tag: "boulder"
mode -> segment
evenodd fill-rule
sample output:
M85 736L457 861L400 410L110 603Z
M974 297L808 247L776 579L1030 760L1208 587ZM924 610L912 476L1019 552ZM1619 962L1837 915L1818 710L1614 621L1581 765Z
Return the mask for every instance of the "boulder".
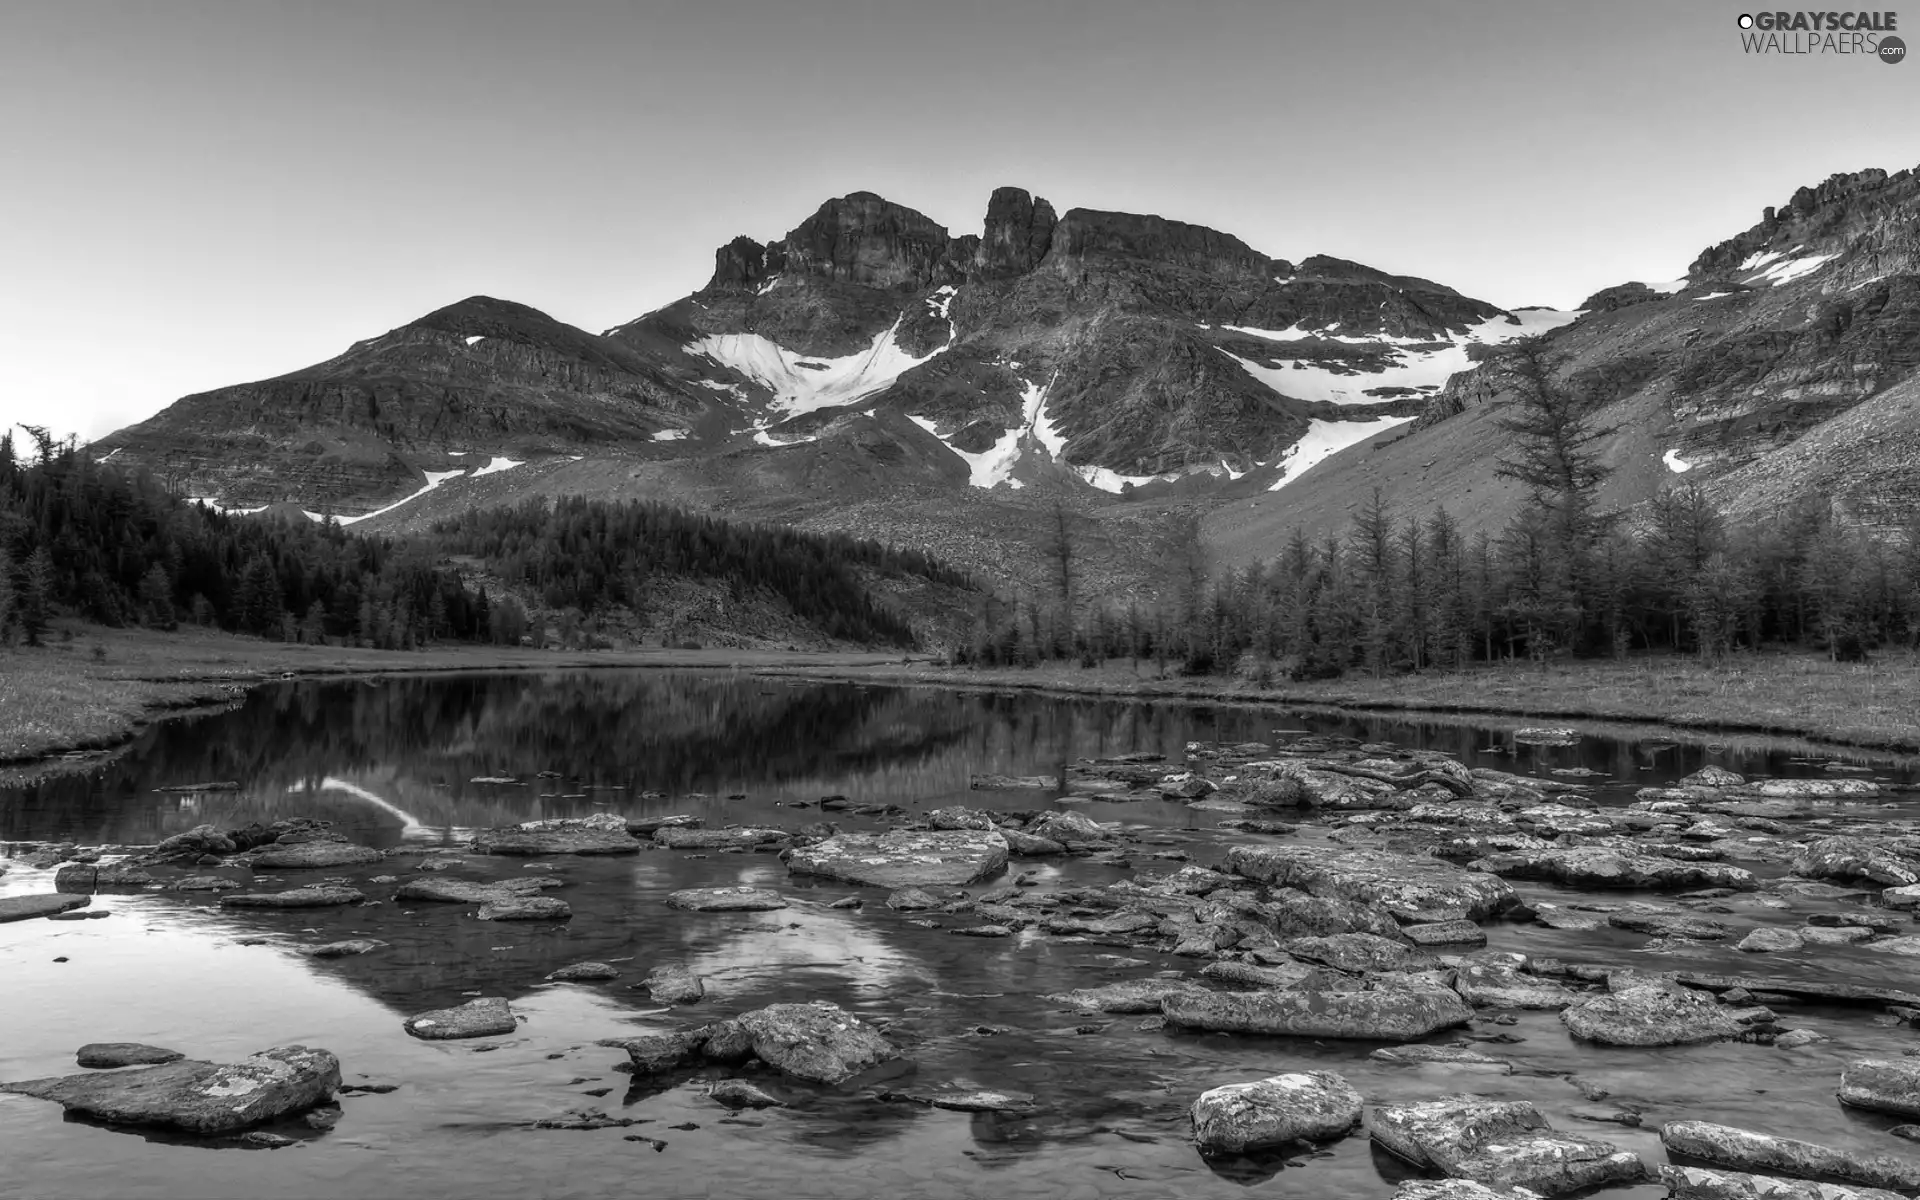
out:
M1341 1075L1322 1071L1280 1074L1252 1082L1224 1085L1205 1092L1191 1106L1190 1115L1194 1139L1203 1153L1240 1154L1303 1141L1322 1142L1342 1137L1361 1122L1365 1101Z
M1804 942L1800 935L1792 930L1774 927L1761 927L1753 930L1734 946L1736 950L1751 953L1792 952L1803 948Z
M768 911L787 908L787 901L777 892L767 889L744 886L685 889L671 893L665 900L669 907L690 911L709 912L745 912Z
M1504 878L1545 880L1577 887L1687 890L1720 887L1743 891L1755 890L1757 882L1749 870L1718 863L1683 861L1656 855L1590 846L1567 849L1532 850L1488 855L1470 865Z
M623 821L620 828L527 828L516 827L483 831L472 839L471 846L479 854L524 857L567 854L576 855L611 855L637 853L642 844L629 834Z
M970 777L970 788L974 790L1037 790L1054 791L1060 788L1060 777L1047 775L1031 776L1009 776L994 774L975 774Z
M1010 853L1022 856L1033 857L1059 855L1066 852L1066 845L1048 838L1040 837L1022 831L1002 828L999 832L1008 845Z
M1180 979L1149 978L1122 982L1046 995L1041 998L1047 1002L1077 1009L1123 1015L1160 1012L1163 997L1185 994L1212 995L1208 989L1190 980Z
M949 806L932 810L926 819L933 830L991 830L995 828L994 820L981 810L962 806Z
M1850 1062L1843 1071L1837 1096L1842 1105L1912 1118L1920 1118L1920 1059L1904 1058L1895 1060L1865 1059Z
M1678 787L1710 787L1714 788L1737 787L1744 785L1746 781L1743 776L1716 765L1708 765L1678 781Z
M481 906L475 914L477 919L485 921L526 921L569 920L573 913L568 903L557 898L542 896L512 896L493 900Z
M402 1026L411 1036L431 1040L446 1040L499 1035L514 1032L518 1024L506 998L499 997L481 997L452 1008L424 1012L407 1019Z
M1250 845L1233 847L1228 854L1225 869L1240 876L1276 886L1296 888L1312 895L1340 899L1382 909L1403 921L1480 920L1495 915L1519 902L1509 883L1483 872L1464 869L1438 859L1366 850L1342 850L1321 846Z
M124 1070L0 1084L0 1090L60 1103L67 1111L110 1123L163 1126L203 1135L226 1134L305 1111L329 1100L340 1084L339 1061L328 1051L295 1045L268 1049L229 1065L190 1060Z
M869 1026L832 1003L819 1002L776 1004L738 1016L734 1021L750 1042L752 1053L765 1064L785 1074L813 1082L836 1085L872 1067L901 1057L899 1049Z
M84 1068L106 1069L140 1065L154 1065L178 1061L186 1057L180 1051L139 1043L114 1042L110 1043L90 1043L79 1048L76 1055L78 1065Z
M1399 932L1417 947L1440 946L1484 946L1488 943L1485 931L1472 921L1454 920L1433 923L1406 925Z
M710 1083L707 1094L709 1098L726 1107L735 1109L753 1108L784 1107L784 1102L743 1079L726 1079Z
M897 911L920 911L938 908L945 902L918 887L905 887L894 890L886 898L885 903L888 908Z
M664 964L655 966L644 979L643 985L655 1003L671 1005L686 1005L701 1002L705 997L704 983L694 972L684 966Z
M1666 1150L1718 1166L1803 1179L1834 1179L1870 1187L1909 1191L1920 1190L1920 1161L1888 1156L1839 1151L1813 1143L1778 1137L1709 1122L1688 1120L1667 1123L1660 1132Z
M271 909L301 909L327 907L359 903L365 900L364 894L353 888L334 885L313 885L271 893L247 893L221 896L218 903L224 908Z
M695 1060L708 1038L703 1031L648 1034L624 1039L604 1041L598 1044L624 1049L628 1053L633 1075L642 1077L674 1069Z
M1740 1027L1710 995L1687 988L1646 982L1580 1002L1563 1010L1560 1018L1574 1036L1607 1045L1646 1047L1690 1044L1738 1036Z
M173 861L194 862L204 855L224 856L232 854L239 848L231 837L211 824L201 824L189 830L164 839L146 856L157 861Z
M1415 1165L1498 1188L1523 1187L1546 1197L1606 1185L1639 1182L1646 1170L1638 1156L1603 1141L1555 1131L1531 1103L1490 1101L1466 1095L1406 1105L1378 1106L1369 1112L1366 1123L1371 1137L1384 1148Z
M1899 887L1920 883L1920 858L1907 852L1907 845L1860 837L1827 837L1802 847L1793 859L1792 872L1801 877L1849 882L1868 881L1888 887Z
M1278 938L1328 937L1350 933L1369 934L1398 942L1406 940L1400 925L1386 910L1368 904L1332 897L1314 896L1292 888L1275 888L1268 900L1247 911L1247 915L1267 926Z
M1906 1200L1899 1193L1878 1189L1794 1180L1688 1166L1663 1165L1659 1169L1659 1178L1668 1188L1668 1200Z
M1323 1038L1410 1041L1472 1021L1473 1011L1453 992L1439 989L1402 988L1366 991L1266 991L1246 993L1176 992L1163 996L1160 1008L1170 1026L1222 1032Z
M1310 988L1314 990L1327 990L1341 978L1330 970L1297 962L1288 962L1267 966L1240 961L1224 960L1209 964L1200 971L1201 977L1216 982L1245 987L1272 989ZM1159 1011L1157 1006L1149 1011Z
M0 923L4 923L43 917L66 912L87 906L91 901L87 894L47 894L43 893L0 897Z
M786 857L788 869L795 874L812 875L889 889L907 886L964 886L992 876L1005 868L1009 851L1006 839L997 831L960 830L927 832L896 831L880 834L840 834L808 847L795 848Z
M1068 811L1049 811L1042 813L1026 825L1023 832L1071 847L1091 843L1103 843L1112 839L1114 833L1080 813Z

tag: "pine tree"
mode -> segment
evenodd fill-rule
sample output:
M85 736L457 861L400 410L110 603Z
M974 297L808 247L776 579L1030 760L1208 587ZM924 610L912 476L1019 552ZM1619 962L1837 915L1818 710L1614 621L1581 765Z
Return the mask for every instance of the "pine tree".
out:
M11 645L15 626L16 592L12 560L4 544L0 544L0 646ZM0 437L0 448L11 454L11 447ZM8 464L4 457L0 457L0 471L4 471Z
M36 548L28 558L15 604L19 626L29 646L39 646L49 627L54 591L54 569L51 557L44 545Z

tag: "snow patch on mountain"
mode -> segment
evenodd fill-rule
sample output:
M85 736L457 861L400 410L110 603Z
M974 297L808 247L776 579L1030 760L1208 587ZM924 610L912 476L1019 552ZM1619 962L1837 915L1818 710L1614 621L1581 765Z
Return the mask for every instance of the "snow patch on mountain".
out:
M1494 317L1443 339L1421 339L1388 335L1344 336L1330 333L1338 324L1319 331L1300 330L1266 331L1245 327L1229 327L1239 332L1275 341L1294 341L1306 337L1382 347L1389 365L1379 370L1359 370L1343 364L1337 371L1316 360L1292 360L1280 367L1266 366L1219 348L1254 378L1279 393L1299 400L1347 405L1381 404L1393 398L1365 394L1378 389L1393 388L1437 391L1453 374L1473 368L1468 349L1474 345L1493 345L1543 333L1575 321L1582 312L1539 308L1517 310L1513 314Z
M918 358L904 350L897 341L900 318L876 336L866 349L844 357L828 359L797 354L758 334L719 334L699 339L685 348L688 353L703 357L772 391L771 409L784 416L795 416L856 402L888 388L902 373L927 361L946 349L946 345Z
M493 456L488 464L472 471L472 477L476 478L512 469L525 463L502 456Z
M1668 449L1663 456L1663 462L1672 473L1683 473L1692 469L1694 464L1689 463L1681 459L1676 450Z
M654 432L651 440L658 442L666 442L682 440L687 437L687 431L680 429L664 429Z
M953 285L946 285L934 291L926 300L926 305L941 319L948 319L952 302L957 290Z
M477 343L485 339L485 335L476 335L463 338L467 347L472 347Z
M1409 417L1383 417L1368 421L1333 421L1316 418L1311 419L1309 431L1277 461L1283 473L1267 490L1276 491L1296 480L1314 465L1348 447L1413 420Z
M908 419L939 440L968 465L970 486L991 489L1003 481L1015 488L1023 486L1020 481L1011 478L1011 471L1020 458L1019 442L1025 430L1018 427L1008 429L988 450L976 453L966 451L954 446L939 435L935 422L923 417L910 415Z
M467 475L467 471L463 468L447 471L437 472L429 471L424 473L427 482L422 488L380 509L356 516L335 518L339 525L348 526L389 513L436 489L449 480ZM304 515L316 522L323 522L326 518L324 514L306 511Z
M191 497L188 502L200 505L212 511L227 515L249 515L263 511L267 506L263 505L251 507L230 507L222 504L213 498Z
M1772 264L1744 281L1750 285L1776 285L1788 283L1807 276L1839 256L1839 254L1814 255L1787 259Z

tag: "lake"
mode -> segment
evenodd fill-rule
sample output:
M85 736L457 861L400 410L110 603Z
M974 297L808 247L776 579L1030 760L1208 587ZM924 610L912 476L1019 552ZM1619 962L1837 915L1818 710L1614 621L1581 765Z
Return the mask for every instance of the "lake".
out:
M1693 1117L1877 1152L1899 1152L1884 1120L1835 1105L1833 1084L1847 1059L1901 1053L1915 1036L1873 1010L1796 1006L1792 1022L1831 1039L1790 1053L1735 1041L1649 1051L1576 1044L1549 1011L1469 1030L1516 1066L1509 1076L1374 1062L1367 1044L1142 1030L1140 1016L1080 1017L1040 998L1067 989L1199 966L1192 959L1028 930L1000 941L951 936L952 919L887 910L879 890L790 876L774 853L648 851L619 858L463 858L466 879L558 875L575 916L561 923L483 924L461 905L394 902L278 913L221 909L211 896L150 892L98 897L110 919L0 924L0 1080L71 1073L81 1043L143 1040L219 1062L285 1043L325 1047L340 1057L345 1082L396 1087L343 1099L340 1124L269 1151L86 1124L41 1101L0 1094L0 1196L226 1197L977 1196L1387 1196L1414 1171L1355 1137L1295 1156L1209 1161L1191 1145L1186 1109L1201 1090L1294 1069L1339 1070L1373 1103L1462 1092L1533 1101L1559 1127L1606 1138L1660 1162L1659 1123ZM1312 734L1441 750L1474 766L1595 784L1594 801L1614 805L1712 762L1752 776L1834 778L1833 754L1795 744L1616 731L1567 746L1522 745L1503 727L1276 710L813 682L726 672L594 671L287 683L258 689L233 711L160 723L99 767L0 792L1 896L51 890L51 872L24 865L23 843L148 844L208 821L224 829L300 816L323 818L354 842L404 852L372 867L288 875L338 874L368 891L486 828L557 816L685 814L724 824L884 829L890 804L912 816L952 803L1010 812L1066 806L1135 836L1128 868L1071 858L1015 859L1037 888L1082 888L1219 860L1251 835L1220 828L1221 815L1165 800L1116 803L1043 793L969 791L973 774L1060 774L1075 760L1151 751L1178 765L1191 743L1283 742ZM914 1063L898 1086L954 1084L1034 1093L1033 1114L971 1114L753 1075L789 1106L735 1114L705 1096L708 1073L641 1079L614 1071L625 1055L596 1041L817 997L884 1024ZM1491 948L1657 969L1806 975L1908 986L1912 961L1844 946L1756 961L1721 942L1651 949L1642 933L1489 922ZM427 1043L402 1032L403 1018L477 994L507 996L525 1020L514 1035ZM765 913L683 913L662 903L674 889L738 884L780 889L792 906ZM1796 925L1845 901L1760 892L1727 900L1728 922ZM685 964L708 981L704 1004L667 1013L635 985L654 963ZM1582 1118L1597 1105L1564 1077L1571 1071L1642 1120L1637 1128ZM544 983L548 972L587 959L616 964L623 975L605 984ZM535 1129L532 1123L594 1109L645 1123L598 1130ZM317 961L293 947L354 936L387 943L365 956ZM1617 904L1637 897L1519 883L1524 897ZM1913 764L1866 759L1843 776L1912 784ZM1911 821L1920 811L1904 794L1873 819ZM1330 842L1341 813L1288 839ZM227 780L235 790L162 791ZM821 813L822 796L845 797L846 810ZM867 899L859 911L828 907L853 894ZM1608 1195L1659 1197L1654 1184Z

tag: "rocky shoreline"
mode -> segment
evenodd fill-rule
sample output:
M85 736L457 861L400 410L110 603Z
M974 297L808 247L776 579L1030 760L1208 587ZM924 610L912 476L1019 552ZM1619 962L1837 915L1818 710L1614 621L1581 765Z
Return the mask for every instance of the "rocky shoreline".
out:
M1610 805L1582 784L1473 768L1438 753L1314 736L1285 744L1190 745L1180 766L1143 752L1077 762L1060 777L974 777L975 805L951 805L922 814L830 796L798 806L821 814L799 826L708 826L692 815L555 819L478 832L464 850L359 847L313 819L224 831L207 824L149 847L16 846L17 862L52 874L53 891L0 898L0 921L90 919L113 892L170 892L235 913L374 905L443 908L479 921L569 922L575 915L561 874L479 879L486 861L642 854L778 855L793 885L686 888L664 898L673 916L881 905L921 928L973 939L1103 945L1189 964L1112 980L1041 997L1094 1032L1112 1017L1136 1017L1139 1031L1348 1042L1371 1063L1447 1067L1452 1084L1513 1070L1497 1049L1517 1013L1554 1013L1574 1040L1630 1053L1718 1041L1745 1043L1756 1056L1790 1055L1827 1037L1796 1018L1808 1005L1844 1006L1881 1025L1920 1025L1920 993L1766 969L1767 956L1823 948L1900 958L1920 955L1920 829L1887 813L1889 785L1856 778L1747 780L1716 767ZM1192 1141L1201 1155L1287 1155L1360 1133L1425 1177L1400 1185L1400 1199L1546 1195L1657 1181L1682 1200L1879 1197L1920 1190L1920 1159L1852 1153L1764 1130L1679 1119L1661 1128L1666 1164L1599 1137L1554 1128L1532 1103L1439 1093L1417 1103L1372 1103L1340 1072L1315 1069L1220 1083L1188 1100ZM913 1039L826 1001L781 1003L696 1021L687 1010L710 1003L702 979L679 962L657 961L636 987L670 1010L656 1031L600 1042L634 1079L707 1079L713 1102L732 1109L783 1107L780 1088L830 1088L896 1103L987 1113L1032 1113L1048 1099L945 1082L902 1089ZM326 1050L284 1045L223 1065L157 1047L85 1047L76 1052L81 1074L0 1085L107 1123L166 1126L201 1137L252 1138L252 1146L325 1133L337 1115L341 1064ZM1669 970L1488 949L1488 928L1530 925L1561 936L1603 928L1647 937L1646 948L1684 956L1695 946L1728 945L1757 963L1751 974ZM1920 1056L1855 1058L1832 1082L1835 1105L1920 1121ZM1070 806L1074 800L1178 806L1220 828L1225 854L1208 866L1177 842L1094 821ZM481 995L405 1019L405 1033L431 1040L497 1037L523 1028L509 995ZM1062 858L1109 867L1122 877L1102 885L1048 885L1031 866ZM623 978L622 966L586 960L559 967L546 978L591 984ZM377 938L298 946L314 958L379 954ZM562 1127L600 1128L626 1120L595 1111L571 1114ZM825 905L807 894L823 881L857 889ZM1598 1109L1590 1119L1637 1127L1631 1108Z

